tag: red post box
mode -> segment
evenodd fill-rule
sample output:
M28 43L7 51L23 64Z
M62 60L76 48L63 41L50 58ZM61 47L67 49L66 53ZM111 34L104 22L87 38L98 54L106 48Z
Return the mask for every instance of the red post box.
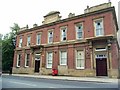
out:
M58 70L56 69L52 69L52 74L53 76L58 75Z

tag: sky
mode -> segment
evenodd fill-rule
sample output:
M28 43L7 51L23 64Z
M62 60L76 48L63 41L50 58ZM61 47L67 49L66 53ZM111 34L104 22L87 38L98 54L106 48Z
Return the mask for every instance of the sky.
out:
M84 13L84 8L85 10L88 4L89 7L97 5L104 3L107 3L109 0L0 0L0 33L4 35L7 33L11 32L10 27L11 27L16 23L21 27L19 28L25 27L28 23L29 28L33 27L33 23L34 24L42 25L42 21L44 20L43 16L44 16L51 11L59 11L61 16L62 16L62 19L67 18L69 13L75 13L75 15L79 15ZM118 15L118 3L120 0L110 0L112 2L112 6L115 6L116 12L117 17Z

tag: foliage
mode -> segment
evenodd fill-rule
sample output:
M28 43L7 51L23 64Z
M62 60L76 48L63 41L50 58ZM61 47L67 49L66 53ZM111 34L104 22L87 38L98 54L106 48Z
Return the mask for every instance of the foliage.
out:
M19 31L20 27L19 28L18 24L14 23L14 26L13 27L9 27L11 28L11 32L10 33L5 35L2 41L2 70L5 71L9 71L13 64L14 51L15 45L14 47L13 39L15 39L18 31Z
M12 40L10 39L6 39L2 41L2 67L3 71L5 71L9 70L12 64L13 56L14 52L14 48L12 44Z

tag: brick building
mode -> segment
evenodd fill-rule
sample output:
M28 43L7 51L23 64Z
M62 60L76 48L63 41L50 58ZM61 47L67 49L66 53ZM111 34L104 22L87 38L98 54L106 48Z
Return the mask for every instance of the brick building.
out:
M56 11L53 11L44 16L44 18L43 25L37 26L37 24L33 24L33 28L28 29L30 28L25 27L20 29L17 36L16 47L14 55L13 73L34 74L34 73L43 74L52 74L52 69L57 69L58 71L58 75L82 76L105 76L117 78L118 76L118 49L117 34L118 28L115 11L115 8L111 6L111 3L105 3L95 6L91 7L87 7L84 11L84 14L79 15L75 16L75 14L70 13L66 19L61 19L61 16L59 16L60 12Z

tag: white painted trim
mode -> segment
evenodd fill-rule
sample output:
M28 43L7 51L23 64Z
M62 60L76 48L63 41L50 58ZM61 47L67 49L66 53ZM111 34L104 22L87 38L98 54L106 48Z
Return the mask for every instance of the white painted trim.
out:
M53 37L54 39L53 35L54 37L53 30L54 29L48 31L48 40L47 38L48 44L52 44L53 42ZM49 42L49 33L52 32L52 42Z
M27 58L27 54L25 54L25 67L30 67L28 66L30 65L26 66ZM28 58L30 59L30 57ZM30 62L30 60L28 61ZM29 53L29 55L30 55L30 54Z
M104 34L105 30L104 32L105 28L104 30L104 19L102 18L97 19L93 20L94 30L94 36L97 37L103 36L104 36L105 32ZM103 35L99 35L97 36L96 33L96 24L95 26L96 23L94 22L101 20L102 22L103 30Z
M80 40L83 39L84 35L83 24L84 23L77 23L76 25L75 23L75 28L76 36L76 40ZM77 29L78 31L77 26L81 25L82 25L82 38L78 38L77 31Z
M27 46L31 46L29 45L28 44L28 37L30 37L30 45L31 43L31 36L29 34L27 37Z
M107 58L107 54L96 54L95 56L96 60L98 58ZM101 57L99 56L102 55Z
M75 50L75 58L76 66L75 64L76 68L77 69L85 69L85 50ZM77 67L77 51L80 51L84 53L84 67Z
M67 40L67 26L63 26L61 27L60 28L60 41L62 42L66 42ZM66 40L62 40L62 32L65 27L66 35Z
M53 67L48 67L48 53L52 53L52 66L53 64L53 52L47 52L46 55L47 53L46 58L46 68L51 69Z
M60 50L59 55L59 59L60 63L58 64L66 66L67 64L67 55L68 57L66 49L65 51L63 51L65 50ZM61 52L66 52L66 64L61 64Z
M19 55L22 56L20 55L22 54L17 54L17 63L16 67L21 67L17 65L19 64L18 63ZM21 57L19 58L21 59Z
M97 50L95 47L95 51L106 51L108 50L105 48L103 49L99 49Z
M19 39L19 47L22 47L23 39L21 36Z
M42 45L41 44L41 33L37 33L36 36L36 45ZM38 40L37 36L40 35L40 43L38 44Z

